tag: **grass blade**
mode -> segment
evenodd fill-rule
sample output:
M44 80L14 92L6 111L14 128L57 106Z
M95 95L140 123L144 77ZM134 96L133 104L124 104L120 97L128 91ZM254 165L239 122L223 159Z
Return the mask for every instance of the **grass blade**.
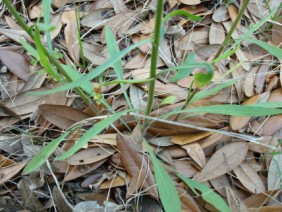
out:
M230 212L232 211L228 206L224 200L215 192L205 185L188 178L182 175L177 173L176 175L184 182L188 185L188 187L195 193L193 194L199 195L199 192L198 194L197 190L201 192L201 196L202 196L204 200L212 205L217 209L220 211L225 212Z
M59 87L42 92L29 92L29 95L47 95L52 94L58 92L67 91L65 90L71 89L75 87L79 87L79 86L87 81L91 80L96 77L101 75L104 71L114 64L115 62L119 60L123 57L128 53L139 46L151 42L151 40L150 39L146 39L130 46L122 51L121 51L113 58L111 58L98 67L94 69L87 74L76 81L74 82L68 83L60 87Z
M28 162L27 166L24 168L23 173L24 174L28 174L34 171L39 168L39 167L45 163L45 159L49 157L56 149L58 146L66 137L70 132L71 131L66 131L43 148L36 156L32 158L32 160Z
M112 123L118 119L123 115L130 111L131 110L126 110L118 113L116 113L105 119L97 123L92 127L78 140L76 144L66 152L63 154L55 158L55 160L63 160L71 156L79 150L85 145L87 144L90 139L94 136L98 134L102 131Z
M172 82L177 82L182 79L189 76L192 72L193 71L193 67L188 67L191 64L195 63L195 54L196 53L192 52L186 57L185 61L179 66L187 66L187 68L188 69L181 69L176 72L172 79Z
M50 12L51 6L51 0L43 0L42 2L44 18L44 24L46 25L50 25L50 16L51 10ZM52 42L51 38L50 31L46 31L46 38L48 49L51 54L53 54L52 47Z
M154 154L146 140L144 140L144 143L150 155L153 164L156 181L160 196L161 201L166 212L181 212L181 204L178 193L172 180L169 175L162 166L155 155Z
M277 47L277 46L272 45L267 43L260 40L258 40L247 38L246 40L259 46L267 51L271 54L275 56L279 59L282 59L282 49Z
M109 54L111 58L113 57L120 52L119 47L115 38L111 30L107 25L105 28L105 37L107 45L109 52ZM117 76L118 81L119 80L123 80L123 67L120 59L113 64L113 66L114 70ZM131 109L133 108L130 100L125 88L124 83L120 83L120 85L127 103Z

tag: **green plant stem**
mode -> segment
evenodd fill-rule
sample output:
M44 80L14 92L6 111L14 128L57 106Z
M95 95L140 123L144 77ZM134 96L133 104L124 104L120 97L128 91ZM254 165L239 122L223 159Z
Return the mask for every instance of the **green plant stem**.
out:
M239 13L230 30L225 39L221 45L214 58L216 59L217 58L220 56L223 50L229 42L231 37L239 22L240 22L244 12L246 10L248 3L249 5L250 0L246 0L243 5Z
M157 7L155 18L155 25L153 38L152 47L151 61L150 72L150 78L151 78L155 79L149 83L148 98L147 106L146 111L146 115L149 115L151 112L153 104L154 98L155 89L156 72L157 66L158 52L161 34L161 26L163 15L163 8L164 0L157 0L157 2L156 9Z

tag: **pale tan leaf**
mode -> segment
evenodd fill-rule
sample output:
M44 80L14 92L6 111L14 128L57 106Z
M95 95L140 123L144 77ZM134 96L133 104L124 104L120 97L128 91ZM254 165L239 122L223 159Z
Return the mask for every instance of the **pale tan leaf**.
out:
M274 205L272 206L264 206L257 208L249 208L248 211L251 212L259 212L257 211L262 212L281 212L282 210L282 206L280 205Z
M64 11L62 15L62 19L61 19L63 24L66 24L64 31L65 39L67 45L68 51L71 57L76 64L79 64L80 54L79 45L77 41L78 41L78 28L76 19L76 15L75 11Z
M81 20L81 24L84 26L90 27L94 29L101 29L105 24L107 20L115 15L113 9L111 8L100 8L93 11L86 16Z
M282 189L281 188L281 182L282 164L282 154L278 154L273 156L270 165L268 175L268 190Z
M198 170L190 161L186 160L174 160L174 166L177 172L185 176L190 178L194 176L198 171Z
M140 69L144 68L145 64L146 61L148 57L143 54L144 53L140 53L138 54L132 58L125 64L124 69Z
M30 68L29 70L30 63L27 58L23 55L15 52L13 51L4 50L0 50L0 59L2 63L3 64L8 67L9 70L17 76L22 79L26 81L29 77L30 73Z
M180 2L186 5L196 5L201 3L201 0L179 0Z
M237 143L232 143L225 146L219 149L219 150L214 153L201 172L196 176L196 180L202 182L212 179L227 173L229 172L238 166L244 160L248 150L248 146L246 142L235 142Z
M115 153L116 151L115 149L108 147L101 147L97 146L99 147L94 147L84 150L82 150L77 153L76 153L67 159L68 164L73 165L82 165L91 164L102 160L109 157Z
M228 12L228 8L227 10L226 6L223 6L219 7L219 8L215 10L214 14L212 16L213 21L218 22L222 22L228 20L230 17Z
M92 140L88 141L95 144L107 144L111 146L116 146L116 133L111 133L113 134L105 134L97 135L90 139Z
M113 179L114 180L109 180L104 182L100 185L99 189L106 189L122 186L126 185L127 182L130 181L131 178L127 175L126 178L126 180L122 178L122 177L118 175L118 176Z
M189 144L181 146L181 147L185 149L190 157L202 168L203 168L206 163L205 153L204 152L200 145L197 143L192 143L190 144Z
M84 55L86 59L90 61L93 65L100 65L105 62L108 58L102 54L103 49L104 51L103 47L100 46L96 44L91 44L83 42L82 41L82 46Z
M277 23L273 23L272 28L272 41L274 45L279 46L280 46L281 49L282 37L282 20L281 16L280 18L276 17L278 18L274 21Z
M275 150L269 148L265 146L260 145L252 142L250 142L249 145L249 150L260 153L263 154L261 153L269 152L269 153ZM278 139L274 136L264 136L262 141L260 141L260 143L275 147L278 146L279 146ZM280 149L279 147L278 149Z
M238 9L234 4L230 4L228 7L228 11L231 19L233 23L234 23L234 22L236 19L238 15ZM239 29L241 25L240 20L236 27Z
M115 13L118 14L122 12L127 11L128 9L124 1L122 0L111 0L111 2L113 6Z
M221 23L212 22L209 33L209 43L212 44L222 44L225 38L225 32L223 27Z
M196 133L192 133L188 135L173 136L171 139L171 142L179 145L183 145L191 143L206 137L214 133L210 132L202 132L200 131Z
M266 189L260 177L248 163L243 163L241 164L233 170L239 180L244 186L246 188L251 192L254 193L261 193L266 191Z
M265 85L266 77L268 73L269 65L262 64L264 65L261 65L257 73L256 79L254 83L255 87L256 94L257 93L262 93L264 89Z
M153 19L150 19L148 23L144 23L142 29L141 28L141 33L146 34L150 34L154 32L154 30L155 18L151 18Z
M42 1L39 1L37 4L32 7L28 9L29 18L32 19L40 18L43 17L44 13L43 8Z
M248 210L247 206L242 202L236 193L232 188L228 187L226 187L227 198L229 207L235 212L236 211L243 211L247 212Z
M275 115L277 116L273 116L267 119L264 124L262 128L263 130L263 134L266 136L271 136L281 128L282 128L282 115Z
M196 212L201 212L201 210L198 205L196 201L194 199L187 191L187 190L182 187L178 186L176 186L177 191L179 195L182 206L181 206L183 211Z

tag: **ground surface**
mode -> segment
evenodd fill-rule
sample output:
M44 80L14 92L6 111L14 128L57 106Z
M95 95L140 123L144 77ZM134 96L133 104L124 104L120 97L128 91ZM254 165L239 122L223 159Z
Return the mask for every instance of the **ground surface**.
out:
M145 134L140 132L143 116L125 115L87 141L81 150L65 160L54 160L55 157L70 149L91 127L102 121L112 112L101 103L102 96L114 112L123 111L131 107L139 111L145 111L147 104L148 83L124 84L131 106L127 102L124 93L119 84L110 84L99 88L99 84L117 79L115 71L111 68L91 81L90 86L97 94L91 96L93 103L88 107L73 90L48 95L34 96L26 94L32 90L41 91L59 86L58 82L50 77L34 57L22 47L19 40L24 39L34 47L34 42L21 28L2 2L1 6L0 49L1 132L0 137L0 208L4 211L105 211L152 211L163 211L162 205L159 199L152 165L149 161L143 143L142 137L148 140L155 153L166 168L170 167L187 177L205 184L221 196L233 211L282 211L281 181L282 165L281 145L282 131L282 115L245 117L206 113L193 113L194 116L174 115L167 118L170 122L156 120L150 125ZM150 37L154 31L155 1L111 0L80 1L74 5L72 1L62 0L53 0L51 12L51 25L56 27L50 34L52 47L59 62L75 69L78 73L85 74L107 61L110 57L105 41L105 25L110 27L122 51L132 44ZM195 87L193 75L187 76L173 83L173 67L180 65L191 52L195 52L195 62L212 61L238 15L238 9L243 2L237 1L228 2L192 0L168 0L165 4L164 14L179 9L201 17L201 21L193 22L182 16L173 17L166 26L166 34L160 45L160 51L158 61L158 71L171 68L171 72L159 75L156 86L152 117L159 117L182 106L187 96ZM190 108L222 104L251 104L269 102L282 102L282 94L279 59L257 45L243 40L234 54L214 64L215 72L211 82L199 90L208 91L230 79L236 79L236 83L200 100L191 103ZM269 15L269 11L276 11L274 20L269 19L257 30L249 36L253 39L264 41L269 44L280 47L282 40L282 19L278 18L281 5L279 0L269 1L268 5L259 1L251 0L231 38L231 44L249 32L252 27ZM151 54L151 45L145 44L127 53L122 59L123 79L141 80L148 78ZM170 172L181 200L183 211L216 211L217 202L209 203L202 197L206 194L200 192L196 195L174 175ZM41 168L24 176L22 171L30 159L34 157L43 147L69 129L74 123L78 123L78 128L70 132ZM44 8L41 1L15 1L16 9L30 27L38 19L43 22ZM46 44L46 36L42 33L41 41ZM196 68L193 73L203 70ZM258 142L252 138L262 138Z

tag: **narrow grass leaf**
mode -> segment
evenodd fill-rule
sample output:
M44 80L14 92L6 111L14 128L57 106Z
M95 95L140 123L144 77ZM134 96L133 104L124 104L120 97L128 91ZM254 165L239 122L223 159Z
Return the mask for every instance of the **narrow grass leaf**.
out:
M85 145L86 145L91 138L95 136L101 132L112 123L118 119L123 115L130 111L131 110L126 110L118 113L116 113L105 119L97 123L92 127L79 139L75 145L66 152L63 154L55 158L55 160L63 160L71 156L79 150Z
M34 171L44 164L46 159L47 158L55 151L58 146L66 137L70 132L71 131L66 131L47 145L34 157L30 160L25 168L24 167L23 174L28 174Z
M195 108L192 108L180 111L173 112L170 114L185 113L207 113L218 114L236 116L251 116L255 117L262 116L271 115L282 114L282 109L270 108L267 110L264 109L266 108L253 106L233 105L213 105L211 106L207 106Z
M270 108L282 108L282 102L261 102L263 103L259 103L248 105L251 106L255 107Z
M111 58L114 57L120 52L119 47L116 40L114 35L111 30L110 27L106 26L105 29L105 37L107 45L109 52L109 54ZM123 67L120 59L113 64L114 72L116 73L118 80L122 80L123 78ZM125 88L124 83L120 83L121 87L122 90L127 103L130 107L131 108L133 108L130 100Z
M41 59L40 58L37 50L35 49L28 43L23 39L20 39L20 42L21 44L26 50L28 52L37 60Z
M214 94L215 94L221 90L234 84L237 80L229 80L213 88L209 89L205 89L199 92L192 98L190 102L192 103L193 102Z
M282 49L277 47L277 46L272 45L267 43L260 40L258 40L247 38L246 40L259 46L267 51L271 54L275 56L280 59L282 59Z
M187 69L181 69L176 72L172 79L172 82L177 82L182 79L189 76L192 72L193 71L193 67L189 67L189 65L195 63L195 54L196 53L192 52L186 57L185 61L179 66L187 66Z
M62 80L58 73L54 70L49 61L47 57L44 52L44 47L41 42L40 36L40 32L38 28L36 26L35 28L35 34L34 39L35 43L39 56L41 65L43 66L48 73L50 75L55 79L58 81L62 81Z
M220 211L226 212L230 212L232 211L228 206L224 200L215 192L205 185L188 178L182 175L177 173L176 175L184 182L188 185L191 190L196 194L194 195L199 195L199 192L198 194L197 190L201 192L201 196L202 196L204 200L212 205L217 209Z
M45 25L50 26L50 21L51 5L51 0L43 0L42 2L43 6L44 22ZM48 49L51 54L53 54L52 47L52 42L50 32L48 29L46 32L46 37Z
M139 46L151 42L151 39L147 39L139 42L130 46L127 48L119 52L115 57L111 58L98 67L92 70L87 74L76 81L69 83L66 84L62 86L42 92L29 92L30 95L47 95L52 94L58 92L67 91L65 90L71 89L75 87L79 87L79 86L87 81L91 80L96 77L99 76L106 70L111 66L117 61L121 59L123 57L128 53Z
M150 155L153 164L156 181L160 196L161 201L166 212L181 212L181 204L178 193L172 180L169 175L162 166L148 144L146 140L144 140L144 143Z

